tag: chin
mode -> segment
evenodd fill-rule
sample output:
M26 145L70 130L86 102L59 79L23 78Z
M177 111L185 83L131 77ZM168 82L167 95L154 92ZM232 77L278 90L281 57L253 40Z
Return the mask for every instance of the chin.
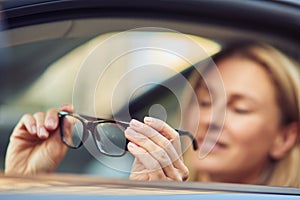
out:
M199 159L193 161L193 167L199 171L205 172L208 173L219 173L225 170L226 168L227 167L221 164L222 163L221 160L211 156L206 156L205 158Z

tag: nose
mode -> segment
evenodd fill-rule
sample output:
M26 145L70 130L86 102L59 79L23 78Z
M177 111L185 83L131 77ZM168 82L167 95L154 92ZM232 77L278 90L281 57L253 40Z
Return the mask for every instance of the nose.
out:
M212 106L200 115L200 125L199 138L203 139L200 149L200 155L199 153L200 158L205 158L213 148L217 142L220 135L221 134L224 127L225 118L226 114L226 107L224 103L222 102L216 102L211 105Z
M210 123L208 127L208 131L206 132L217 132L221 130L222 128L223 127L219 124L215 123Z

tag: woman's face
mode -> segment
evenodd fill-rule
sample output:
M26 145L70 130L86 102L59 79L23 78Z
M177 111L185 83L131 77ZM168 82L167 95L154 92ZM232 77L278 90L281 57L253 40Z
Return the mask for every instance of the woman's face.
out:
M204 152L208 151L213 147L209 153L199 159L195 159L195 156L199 156L199 152L193 152L198 154L193 156L193 165L199 170L207 172L211 177L217 181L250 183L254 181L268 164L270 158L269 153L275 138L275 134L280 134L279 119L279 109L276 102L274 86L266 70L258 64L250 60L241 58L229 58L218 63L219 74L214 71L209 72L205 78L206 83L209 87L209 92L206 86L200 86L197 92L198 99L200 106L200 121L196 138L200 146L200 150ZM217 75L222 77L224 87L220 86L216 80ZM207 140L203 143L205 136Z

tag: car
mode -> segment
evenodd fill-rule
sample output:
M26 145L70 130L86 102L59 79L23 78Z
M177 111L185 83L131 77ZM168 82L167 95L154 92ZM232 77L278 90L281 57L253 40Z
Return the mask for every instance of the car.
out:
M228 1L174 0L132 1L113 0L109 1L95 0L12 0L1 2L0 63L0 137L1 153L0 158L1 170L4 171L6 149L13 128L24 113L33 113L37 111L45 111L49 108L58 107L62 103L72 103L78 113L105 118L113 118L127 122L133 118L141 120L144 116L149 115L163 119L176 128L180 127L181 116L180 107L182 103L180 98L192 69L198 64L213 56L230 44L246 40L267 42L277 47L295 59L300 60L300 47L299 43L300 27L300 3L295 0ZM201 198L221 199L228 198L245 199L249 198L264 199L295 199L300 193L299 188L273 187L235 184L201 183L190 183L136 182L127 180L130 172L133 156L128 153L121 157L106 156L95 151L92 138L88 138L84 146L78 149L70 149L57 170L60 175L52 175L32 177L20 177L2 176L0 182L0 197L6 199L35 198L58 199L105 198L109 199L120 198L141 198L135 194L141 192L142 198L169 198L178 199ZM94 193L96 186L104 192ZM59 187L63 185L66 191Z

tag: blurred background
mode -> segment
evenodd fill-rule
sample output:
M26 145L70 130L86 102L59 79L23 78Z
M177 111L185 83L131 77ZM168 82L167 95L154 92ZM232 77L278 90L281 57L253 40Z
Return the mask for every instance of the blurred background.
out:
M50 23L39 27L34 26L23 28L16 32L23 37L17 42L15 38L11 38L12 32L2 36L2 40L6 40L1 47L2 56L6 58L2 65L9 71L2 80L6 83L4 94L1 99L0 112L1 146L1 169L4 170L4 157L9 137L14 127L23 114L28 113L32 114L38 111L45 111L50 108L59 108L62 103L72 103L77 113L104 118L116 118L116 114L123 110L122 120L129 120L133 117L129 110L123 111L129 108L130 103L162 84L166 81L186 70L194 64L215 54L221 50L221 45L211 39L177 32L169 29L157 28L142 28L129 30L122 32L114 32L97 35L91 38L79 38L83 42L75 46L78 38L65 39L43 39L32 42L29 37L38 29L44 31L44 27L55 26ZM81 150L70 150L66 158L57 170L62 172L93 174L105 176L127 177L130 170L132 157L128 154L121 158L112 158L101 155L93 155L89 150L89 145L94 142L89 139ZM180 117L178 111L180 105L175 105L174 101L180 104L182 90L187 81L183 79L168 87L170 94L165 97L156 97L155 102L150 103L133 116L142 119L146 114L166 120L171 124L178 128ZM54 50L71 46L53 59L50 52L47 48L50 47ZM86 163L77 165L79 160Z

